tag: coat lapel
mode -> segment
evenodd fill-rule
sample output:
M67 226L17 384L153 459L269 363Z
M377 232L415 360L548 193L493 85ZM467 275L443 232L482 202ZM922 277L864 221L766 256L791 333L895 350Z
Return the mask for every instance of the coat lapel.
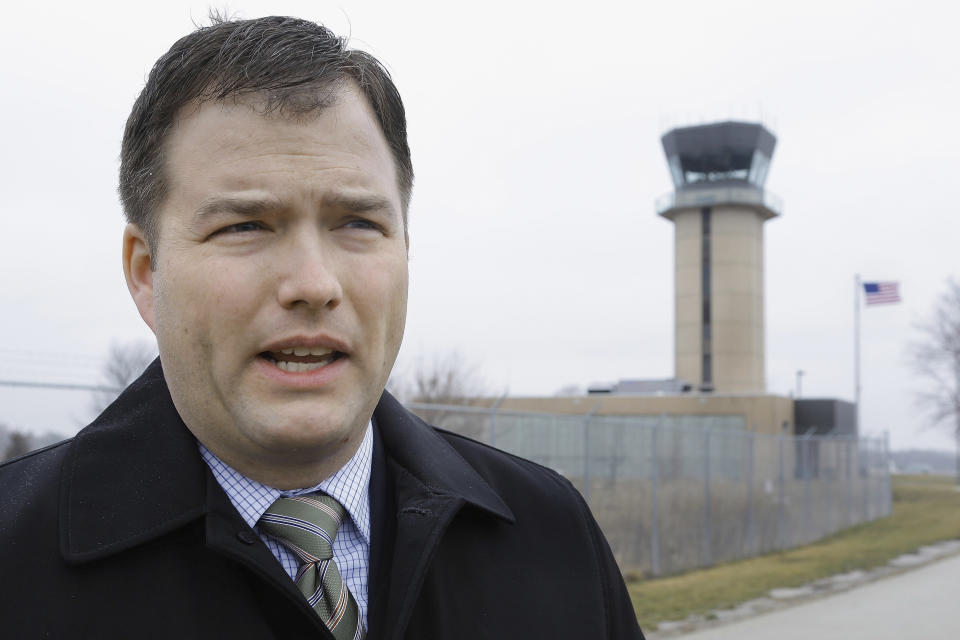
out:
M371 629L377 636L395 640L403 637L417 601L432 558L448 525L462 508L473 508L491 517L512 523L515 517L500 497L476 471L433 429L405 409L385 392L374 414L374 422L379 432L385 453L386 476L391 504L386 505L386 512L395 514L395 520L385 525L393 530L389 544L392 559L384 563L391 568L387 577L378 571L378 576L390 580L386 603L374 601L378 592L371 590L371 624ZM374 558L385 556L376 547L371 553ZM378 511L381 505L371 504Z

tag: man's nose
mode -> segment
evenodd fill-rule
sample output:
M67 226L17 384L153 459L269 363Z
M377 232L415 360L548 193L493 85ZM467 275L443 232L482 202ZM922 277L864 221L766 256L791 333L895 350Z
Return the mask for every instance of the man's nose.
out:
M336 307L342 299L343 293L333 252L323 247L323 242L318 238L302 239L288 246L283 260L283 272L278 290L278 301L283 308L305 307L317 310Z

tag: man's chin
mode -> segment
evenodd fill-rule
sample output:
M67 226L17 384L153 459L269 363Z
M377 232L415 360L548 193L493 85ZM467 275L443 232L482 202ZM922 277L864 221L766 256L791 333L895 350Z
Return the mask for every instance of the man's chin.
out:
M293 456L296 460L304 462L342 454L344 448L355 450L362 438L366 422L361 425L345 425L341 422L330 424L314 420L294 421L283 425L274 424L264 429L257 439L260 447L268 457L280 457Z

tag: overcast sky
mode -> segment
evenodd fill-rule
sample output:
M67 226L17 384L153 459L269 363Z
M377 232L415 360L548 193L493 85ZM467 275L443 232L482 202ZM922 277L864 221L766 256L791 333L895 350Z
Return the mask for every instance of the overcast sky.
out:
M669 127L725 119L763 121L779 138L766 186L784 200L783 216L766 224L766 329L768 391L787 395L802 368L804 396L853 398L853 278L900 281L904 303L863 312L863 430L890 433L894 448L952 446L945 432L930 431L912 399L917 385L904 356L915 323L929 313L948 276L960 277L960 209L954 187L960 167L960 46L955 31L960 12L952 2L823 2L324 2L303 2L233 2L227 6L244 18L282 12L322 22L380 58L390 69L406 103L416 180L411 208L411 296L400 368L455 350L477 365L493 393L551 394L565 385L673 375L673 228L654 213L655 198L672 190L659 138ZM207 4L191 2L53 2L7 7L0 29L2 221L0 237L0 378L92 383L111 342L151 338L126 291L120 265L121 212L116 194L117 159L124 120L155 59L207 13ZM0 422L36 432L74 433L89 416L90 393L0 388Z

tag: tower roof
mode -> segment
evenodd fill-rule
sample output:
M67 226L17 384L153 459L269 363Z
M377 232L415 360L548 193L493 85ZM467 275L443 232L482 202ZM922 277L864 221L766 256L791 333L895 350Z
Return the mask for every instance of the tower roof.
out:
M662 142L675 187L679 189L703 183L746 183L762 189L765 181L777 138L761 124L728 121L718 123L676 128L663 135Z

